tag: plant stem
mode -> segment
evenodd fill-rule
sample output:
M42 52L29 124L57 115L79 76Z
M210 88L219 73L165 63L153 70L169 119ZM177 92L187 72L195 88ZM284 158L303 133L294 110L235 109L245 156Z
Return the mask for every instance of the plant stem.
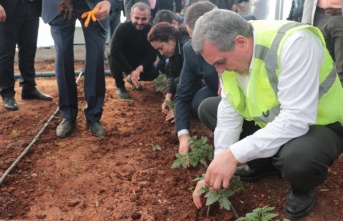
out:
M208 205L207 212L207 218L209 215L210 209L210 205Z

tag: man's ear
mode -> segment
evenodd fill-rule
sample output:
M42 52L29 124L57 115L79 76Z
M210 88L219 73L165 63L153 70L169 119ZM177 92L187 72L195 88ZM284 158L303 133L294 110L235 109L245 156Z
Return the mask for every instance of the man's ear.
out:
M247 40L244 36L240 35L239 35L235 37L235 44L237 47L244 48L247 44Z

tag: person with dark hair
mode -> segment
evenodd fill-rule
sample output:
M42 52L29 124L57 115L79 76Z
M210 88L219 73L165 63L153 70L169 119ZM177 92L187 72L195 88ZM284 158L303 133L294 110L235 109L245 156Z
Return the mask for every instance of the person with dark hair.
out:
M22 99L52 100L51 96L42 93L36 89L35 74L34 64L37 45L37 41L39 24L39 18L41 11L42 1L40 0L31 1L17 0L0 0L0 87L4 108L7 110L13 111L18 110L18 105L14 97L15 93L14 86L15 86L14 71L14 61L16 45L18 44L18 63L20 72L22 77L19 84L22 88L22 92L21 95Z
M131 98L125 87L125 84L123 78L123 73L127 76L126 81L131 84L134 89L141 90L145 90L139 82L140 81L152 81L159 76L159 72L154 64L157 56L156 52L147 39L147 36L152 26L149 22L150 16L150 9L148 5L142 2L138 2L132 6L132 9L130 14L131 20L123 23L119 24L115 31L111 40L109 57L108 58L109 66L114 78L117 89L116 92L119 98L124 99L129 99Z
M233 175L239 176L242 181L253 182L267 176L281 176L289 182L290 190L285 201L284 214L287 219L299 219L310 214L314 207L316 188L327 179L328 169L343 151L343 110L341 106L343 102L343 89L337 74L334 62L325 46L325 40L320 30L313 26L292 21L282 21L260 20L248 22L236 13L226 10L214 9L198 19L193 33L192 44L194 51L202 55L220 74L221 98L215 120L214 141L215 147L214 158L208 167L204 179L197 184L193 194L193 201L197 208L202 207L201 195L197 191L207 184L219 192L221 188L228 188ZM246 137L241 137L244 120L255 123Z
M123 0L124 9L124 13L126 18L126 21L129 21L131 18L130 13L131 15L132 10L132 6L136 3L141 2L147 4L149 7L150 9L150 5L149 0Z
M189 40L184 46L183 50L184 52L184 63L181 71L180 78L174 101L175 127L179 142L179 154L186 154L189 149L189 145L188 141L190 137L189 130L190 132L190 125L191 117L198 118L198 108L200 104L204 99L209 97L218 96L218 74L214 67L206 62L201 55L195 53L192 47L192 40ZM205 1L201 1L191 5L187 10L184 17L184 23L191 38L192 37L193 29L198 18L216 7L213 3Z
M176 27L178 27L179 26L178 17L175 13L170 10L162 9L156 13L154 20L153 18L153 23L156 24L162 22L167 22ZM168 60L168 56L164 55L161 55L158 51L158 57L159 59L157 65L159 72L165 74L166 68L166 64Z
M154 19L153 22L155 24L162 22L167 22L172 25L177 26L179 25L178 20L178 16L173 12L171 10L163 9L164 10L159 10L156 14Z
M109 27L109 13L111 9L118 7L118 0L112 0L105 1L99 0L88 0L84 1L76 0L43 0L43 4L42 17L44 22L49 24L51 28L51 34L54 40L56 55L55 67L59 96L59 111L63 119L56 129L56 135L59 137L66 137L70 135L76 126L76 122L78 111L78 101L77 86L75 81L74 58L74 53L73 46L76 20L81 22L85 39L86 55L85 77L84 84L84 93L86 102L86 106L84 112L86 119L86 124L92 134L96 136L105 136L105 130L100 121L103 110L103 104L105 97L105 84L104 55L105 45ZM88 27L84 26L86 20L81 18L82 14L95 8L99 11L94 14L96 21L90 23Z
M153 26L148 34L148 40L151 44L161 55L165 55L169 57L169 61L166 66L166 70L165 73L167 77L168 81L167 91L166 93L165 100L162 104L162 112L173 118L173 110L170 109L168 102L172 101L174 97L176 91L176 87L178 83L180 74L183 64L183 44L189 40L189 36L186 29L182 26L176 27L171 24L167 22L160 22Z

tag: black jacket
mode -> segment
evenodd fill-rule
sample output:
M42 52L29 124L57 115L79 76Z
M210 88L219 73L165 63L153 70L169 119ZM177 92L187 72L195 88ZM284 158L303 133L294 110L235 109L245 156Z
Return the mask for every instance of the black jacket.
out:
M168 79L167 93L170 93L175 95L176 91L177 83L178 85L179 78L183 65L184 58L183 51L183 46L190 38L187 32L183 33L182 34L176 42L175 47L174 54L173 56L169 58L169 62L166 64L166 68L165 72Z
M145 69L152 66L155 61L157 57L157 53L150 43L147 39L147 35L151 28L151 24L147 24L143 30L138 30L132 25L131 21L126 21L126 22L119 24L115 30L113 36L111 40L110 49L110 59L117 63L123 71L127 74L129 74L140 65Z
M5 10L7 18L8 17L10 17L16 8L19 1L23 1L21 0L0 0L0 5L2 5ZM34 0L34 2L29 4L35 4L39 12L39 16L41 14L42 6L42 0Z

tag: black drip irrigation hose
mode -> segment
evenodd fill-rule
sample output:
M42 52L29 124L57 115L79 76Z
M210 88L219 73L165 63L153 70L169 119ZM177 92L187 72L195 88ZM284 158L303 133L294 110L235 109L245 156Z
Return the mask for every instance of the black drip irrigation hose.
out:
M54 118L59 111L59 107L57 107L57 109L55 111L44 125L33 140L31 142L24 150L21 154L6 171L3 175L0 180L0 186L4 181L5 179L9 174L15 167L20 161L28 152L33 145L40 137L43 133L49 124ZM78 77L76 81L77 84L79 80L84 73L84 70L83 70L79 72Z
M35 77L56 77L56 76L55 72L36 72ZM107 70L105 72L105 76L112 76L111 72ZM21 75L20 74L16 74L14 75L15 79L17 79L21 78ZM79 76L80 72L84 72L84 70L82 70L78 72L75 72L75 76Z

